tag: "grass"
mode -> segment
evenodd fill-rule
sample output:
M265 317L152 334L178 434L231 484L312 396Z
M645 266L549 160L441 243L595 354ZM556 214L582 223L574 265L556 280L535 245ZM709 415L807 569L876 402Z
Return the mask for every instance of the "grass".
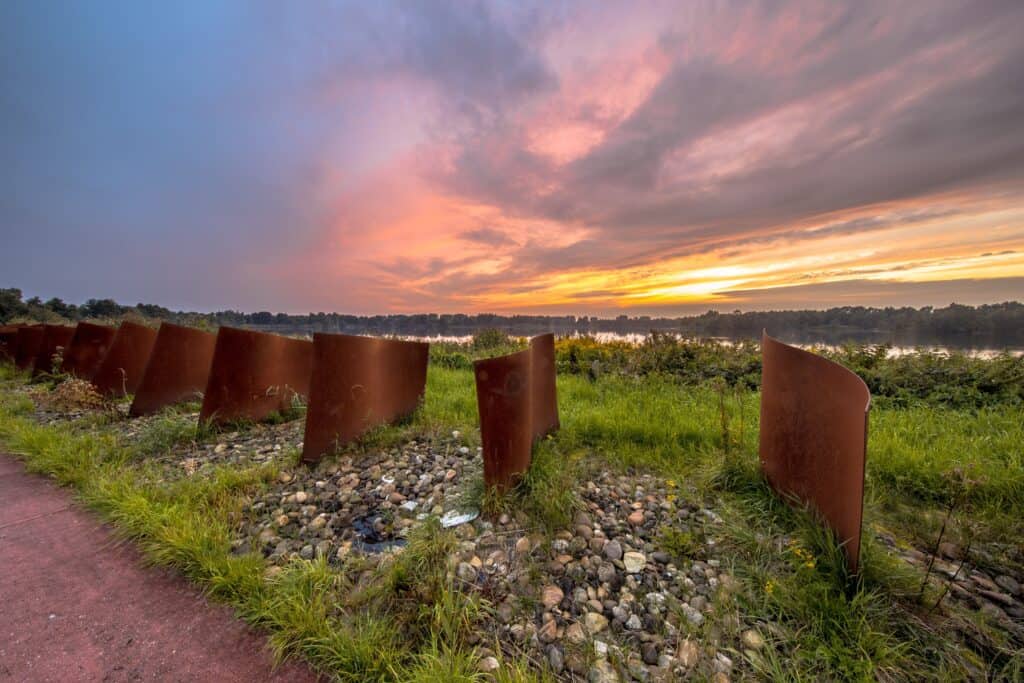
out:
M1017 391L1001 382L1018 368L1004 357L991 370L962 359L951 365L930 357L891 366L875 352L847 357L871 371L877 384L890 383L870 418L862 572L849 577L839 547L806 510L793 510L773 495L757 473L758 397L748 348L715 366L720 351L656 342L631 359L627 349L560 342L558 387L562 429L538 445L530 472L506 498L489 498L479 480L466 498L489 513L515 512L549 533L569 525L578 504L574 484L599 468L648 470L681 483L680 492L722 512L727 557L741 588L694 636L708 639L758 626L771 645L757 654L733 652L753 676L775 680L957 680L975 676L1020 681L1024 658L985 618L950 607L931 609L939 594L930 588L918 599L922 575L875 540L874 531L892 533L902 545L930 546L950 504L956 504L948 533L951 540L991 547L996 567L1012 563L1004 541L1024 537L1024 423ZM403 553L377 566L352 558L338 570L321 561L296 561L278 574L267 574L262 557L230 554L230 524L246 498L277 476L276 466L214 467L207 476L161 483L144 455L167 452L208 437L185 415L171 411L154 420L133 444L119 443L98 421L79 431L42 427L31 421L32 402L12 391L25 377L1 369L0 441L23 458L30 470L51 474L138 543L151 562L175 567L254 624L267 629L278 658L300 656L339 680L479 681L471 637L489 607L477 596L459 590L446 572L456 539L434 523L421 525ZM518 349L517 342L495 338L478 346L433 349L425 403L403 423L374 430L353 451L393 447L410 438L439 438L457 429L470 447L479 444L472 359ZM656 543L680 564L700 556L705 537L664 527ZM524 681L547 675L516 661L505 660L497 680ZM973 378L964 395L945 401L938 394L951 391L957 371ZM942 391L928 393L919 384L925 373L942 370Z

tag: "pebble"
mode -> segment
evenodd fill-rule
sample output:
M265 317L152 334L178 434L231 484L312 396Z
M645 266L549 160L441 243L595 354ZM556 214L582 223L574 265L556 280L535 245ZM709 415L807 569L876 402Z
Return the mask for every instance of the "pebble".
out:
M626 552L622 558L625 568L628 573L636 573L641 571L644 567L646 563L646 558L644 554L639 552Z
M496 671L500 666L499 661L493 656L488 656L480 660L478 667L479 671L486 673L490 673Z
M765 643L764 639L758 631L753 629L748 629L742 633L741 640L744 646L745 647L752 650L759 650L764 647Z
M542 588L542 596L541 601L545 608L550 610L557 606L564 598L564 593L558 586L552 585L548 585Z
M548 649L548 661L553 671L557 674L561 673L564 668L564 656L562 651L557 645L550 645Z
M1007 575L1000 575L995 578L995 583L1001 588L1010 593L1019 597L1024 597L1021 584L1015 579Z
M703 614L688 604L682 604L682 610L686 618L692 625L697 626L703 623L704 619Z
M456 574L458 578L467 583L473 583L476 581L478 573L476 569L469 562L461 562L457 567Z
M623 551L620 542L612 540L605 545L603 551L606 558L613 561L622 559L623 555Z
M588 673L587 679L588 683L617 683L620 679L613 666L605 659L600 659L593 665Z
M700 658L701 652L700 648L695 641L688 639L683 639L679 644L677 649L676 656L682 666L688 669L693 668L698 662Z
M594 612L588 612L584 617L584 625L588 633L592 636L597 634L604 630L608 625L608 619L601 614Z

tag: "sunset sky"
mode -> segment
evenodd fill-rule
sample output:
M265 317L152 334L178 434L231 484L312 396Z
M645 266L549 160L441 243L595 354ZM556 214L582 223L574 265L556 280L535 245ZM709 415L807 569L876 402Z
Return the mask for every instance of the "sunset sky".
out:
M819 308L837 305L937 305L1024 300L1024 1L866 2L441 2L41 2L8 0L0 5L0 286L78 303L92 296L196 310L391 312L493 312L678 315L714 309Z

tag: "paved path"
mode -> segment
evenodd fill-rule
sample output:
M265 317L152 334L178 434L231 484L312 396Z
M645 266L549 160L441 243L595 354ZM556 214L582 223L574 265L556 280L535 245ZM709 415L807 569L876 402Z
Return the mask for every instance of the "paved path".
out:
M93 515L72 503L70 494L41 477L25 473L21 464L9 455L0 454L0 681L107 681L257 681L294 682L316 681L316 677L301 664L288 664L274 671L265 639L234 617L228 607L208 603L196 589L170 571L143 567L138 553L127 544L118 543Z

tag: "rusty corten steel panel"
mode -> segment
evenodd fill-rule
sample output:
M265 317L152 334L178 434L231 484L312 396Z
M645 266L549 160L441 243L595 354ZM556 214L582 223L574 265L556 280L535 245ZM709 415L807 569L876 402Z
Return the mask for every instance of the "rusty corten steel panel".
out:
M140 324L127 321L120 325L97 371L92 378L93 385L102 396L120 397L135 393L141 381L158 334L157 330Z
M14 353L16 367L22 370L26 370L31 369L43 340L44 329L42 325L28 325L19 329L15 342Z
M6 325L0 327L0 360L13 361L15 356L15 344L17 337L17 333L21 326L19 325Z
M289 408L295 395L308 397L313 355L313 343L307 340L290 338L278 335L221 326L218 333L215 350L199 420L222 424L242 420L258 421Z
M313 335L313 360L303 450L303 461L314 463L337 447L355 439L372 427L404 417L415 411L425 392L429 347L427 343L336 334L318 334Z
M141 380L137 387L129 415L139 416L153 413L173 404L199 398L206 387L216 343L216 335L193 328L163 322L159 329Z
M813 506L843 545L849 567L856 573L859 559L870 392L861 378L846 368L815 354L782 343L764 334L762 338L762 388L759 445L761 466L768 481L777 492L788 498L794 498Z
M531 462L533 445L536 440L559 427L555 372L554 335L547 334L532 338L528 350L500 357L481 360L474 363L484 466L484 479L486 487L504 490L513 485L527 470Z
M43 336L33 366L32 375L36 376L53 371L53 358L59 349L66 352L77 328L70 326L43 324Z
M81 322L77 326L73 337L63 357L62 371L84 380L90 380L96 372L116 333L114 328L85 322Z

